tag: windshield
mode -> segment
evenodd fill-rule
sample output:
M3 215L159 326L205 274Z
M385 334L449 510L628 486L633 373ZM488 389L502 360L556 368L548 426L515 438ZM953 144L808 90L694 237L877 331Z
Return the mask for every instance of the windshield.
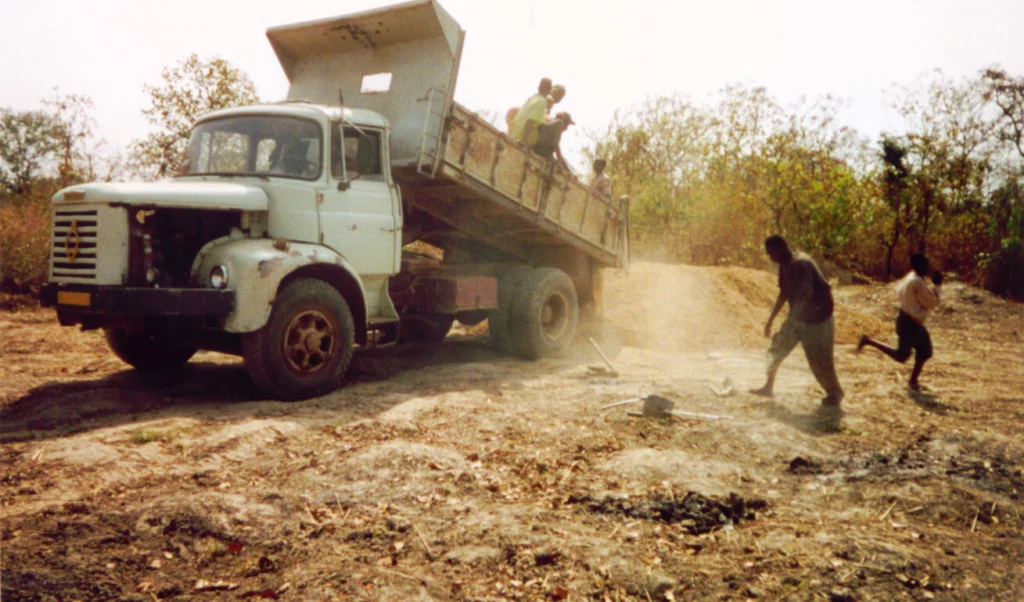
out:
M322 128L312 120L294 117L261 115L228 117L202 122L193 129L189 142L186 163L182 175L201 175L206 174L272 176L312 180L318 178L321 171Z

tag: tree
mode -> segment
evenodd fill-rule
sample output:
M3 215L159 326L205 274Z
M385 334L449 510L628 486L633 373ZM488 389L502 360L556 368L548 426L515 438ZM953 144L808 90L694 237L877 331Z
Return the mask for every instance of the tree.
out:
M896 138L885 136L881 142L881 156L884 166L882 174L882 197L888 207L892 212L892 226L888 233L880 236L880 241L886 249L886 278L892 278L892 263L895 250L906 230L909 217L908 189L911 173L905 162L907 150Z
M1000 116L998 122L997 135L1002 141L1012 145L1020 156L1024 159L1024 77L1015 78L1007 74L1004 70L993 67L983 71L982 80L984 87L984 98L995 105L999 110Z
M16 112L6 108L0 108L0 186L15 194L24 194L28 192L45 167L47 162L55 156L60 146L59 125L50 114L42 111L28 111Z
M196 119L203 114L214 110L259 102L255 88L248 75L218 57L202 60L194 53L162 72L163 84L156 86L144 85L144 91L150 96L150 107L142 111L149 123L157 129L144 139L134 143L133 162L142 173L151 177L163 177L174 175L183 160L190 131Z
M590 156L605 156L616 193L630 196L634 242L645 243L674 259L686 258L697 264L741 263L756 264L762 260L761 238L771 230L792 236L801 247L829 258L840 256L860 224L856 217L866 195L853 163L863 159L863 143L854 130L837 125L842 102L828 96L790 108L782 107L765 89L733 85L722 89L713 105L700 106L678 97L654 98L627 115L617 114L606 134L595 139Z
M703 110L678 97L661 97L646 102L628 116L617 113L605 133L593 137L593 145L586 153L588 158L603 157L608 161L607 171L612 179L614 196L627 195L630 199L633 230L638 239L650 238L656 245L682 239L682 233L690 223L690 211L696 195L694 184L698 183L705 168L705 153L700 147L706 126L706 116ZM669 255L679 254L681 249L671 248Z
M97 179L97 164L101 161L98 151L106 143L94 140L95 120L91 114L94 106L90 97L75 94L63 95L55 87L52 98L42 100L43 105L47 108L56 127L55 134L57 141L56 164L58 183L62 187Z
M955 221L961 222L954 230L956 235L973 239L977 229L984 227L981 210L985 202L987 178L992 169L996 147L993 143L993 121L986 113L982 88L977 81L951 81L938 72L928 82L915 88L901 87L896 107L909 127L904 139L908 153L906 158L913 171L911 201L913 209L906 231L909 245L914 251L927 252L934 237L933 232ZM964 241L947 239L945 243L960 245Z

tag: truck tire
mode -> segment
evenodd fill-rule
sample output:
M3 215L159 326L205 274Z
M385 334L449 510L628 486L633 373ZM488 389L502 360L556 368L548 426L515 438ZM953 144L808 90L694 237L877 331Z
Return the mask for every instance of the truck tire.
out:
M277 398L288 401L307 399L329 393L341 385L352 358L354 347L354 321L348 304L337 290L325 282L316 279L302 278L286 284L276 297L270 317L264 327L257 331L243 335L242 350L246 368L255 385L261 390Z
M108 328L104 332L109 348L122 360L141 372L160 372L171 371L178 368L189 360L197 352L196 348L184 346L166 337L152 336L130 333L122 329Z
M578 298L573 282L565 272L555 268L540 268L530 272L526 279L521 283L509 316L509 327L516 354L523 358L532 360L563 355L567 352L574 338L579 317Z
M524 266L517 266L505 271L498 280L498 308L488 312L488 329L492 343L497 350L506 354L511 354L515 351L509 328L509 318L522 282L531 273L531 268Z
M421 342L439 343L444 340L453 325L455 317L451 315L425 315L414 313L405 313L400 320L400 328L399 341L404 342L423 341Z

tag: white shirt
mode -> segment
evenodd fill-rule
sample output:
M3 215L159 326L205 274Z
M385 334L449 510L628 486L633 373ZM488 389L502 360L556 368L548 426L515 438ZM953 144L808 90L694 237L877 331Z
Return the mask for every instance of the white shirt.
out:
M904 278L899 281L896 288L901 310L920 323L924 323L929 311L939 303L939 287L931 287L912 269Z

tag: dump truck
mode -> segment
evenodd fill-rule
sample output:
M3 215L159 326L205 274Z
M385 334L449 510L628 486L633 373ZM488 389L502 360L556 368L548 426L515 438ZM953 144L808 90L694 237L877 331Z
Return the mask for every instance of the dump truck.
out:
M325 394L341 385L356 347L369 348L415 340L441 341L456 320L470 326L487 320L492 341L501 351L530 360L564 354L573 340L581 313L600 307L601 269L629 263L627 202L605 198L453 100L466 32L435 0L417 0L388 8L268 29L267 36L290 83L286 101L220 110L204 115L194 124L181 174L168 181L144 183L92 183L61 189L52 200L52 251L42 303L55 307L61 325L103 330L112 352L139 371L168 371L178 368L202 348L241 355L251 379L264 393L295 401Z

